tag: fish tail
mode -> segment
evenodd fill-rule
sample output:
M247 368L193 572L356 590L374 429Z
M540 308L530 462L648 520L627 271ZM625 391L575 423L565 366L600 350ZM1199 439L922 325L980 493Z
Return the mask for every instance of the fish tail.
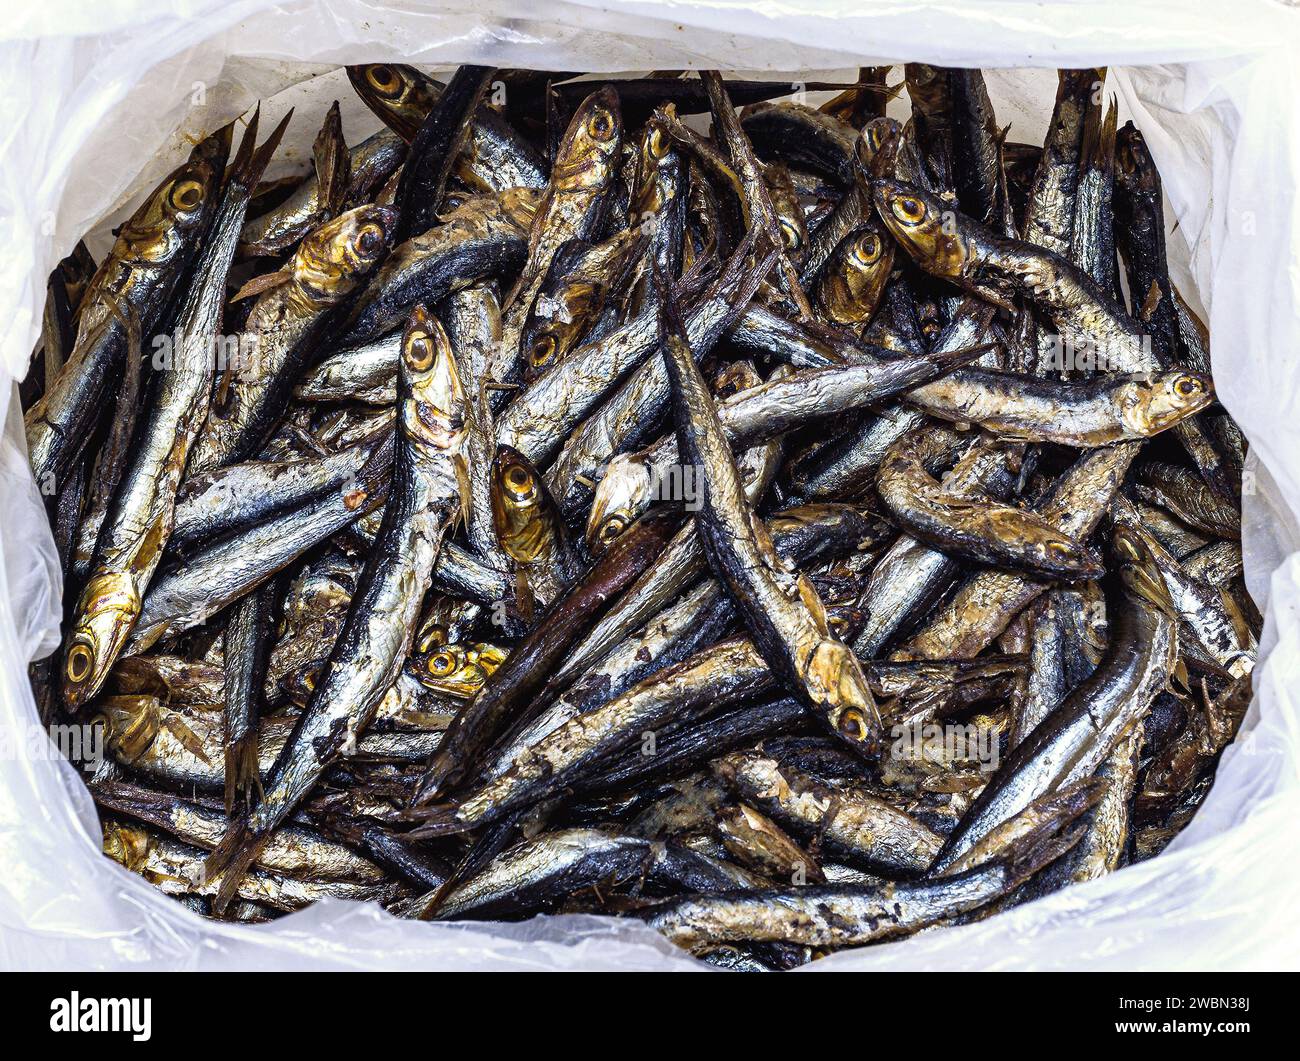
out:
M1061 824L1060 820L1051 820L1031 832L1007 854L1003 861L1009 879L1008 890L1027 880L1071 850L1085 836L1086 830L1083 824L1060 833Z
M268 837L253 835L246 819L231 824L224 836L203 864L203 877L207 882L221 877L213 903L214 911L218 914L223 913L236 894L240 882L264 846Z
M440 750L434 754L424 774L419 781L411 801L411 807L417 810L420 816L424 815L424 808L428 808L457 780L456 759Z
M261 147L255 147L260 117L260 103L247 125L229 174L229 179L250 191L257 186L271 158L278 147L293 113L292 109L286 114Z
M225 750L225 779L224 802L227 815L232 816L238 811L248 812L262 793L262 787L258 761L257 732L251 731L236 740L229 743Z
M413 839L425 839L468 831L474 825L463 821L457 816L461 806L455 801L415 808L407 812L410 817L418 819L420 824L406 834Z

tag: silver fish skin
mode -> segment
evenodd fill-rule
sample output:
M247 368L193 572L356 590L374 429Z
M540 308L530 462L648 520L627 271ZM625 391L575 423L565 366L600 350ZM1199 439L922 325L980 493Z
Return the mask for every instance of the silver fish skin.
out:
M898 441L885 457L877 477L877 492L900 526L914 536L942 550L981 563L1029 571L1046 577L1074 579L1100 576L1104 570L1098 556L1082 542L1060 532L1037 513L989 498L954 493L945 489L925 466L937 457L942 464L952 452L959 452L965 444L957 432L930 430Z
M906 398L930 415L957 423L975 423L1002 437L1090 448L1154 436L1204 408L1213 400L1213 387L1210 379L1177 370L1139 378L1101 376L1090 379L1064 381L968 368L911 390Z
M360 478L365 468L386 446L391 449L390 432L379 437L366 440L325 455L293 461L254 461L230 465L186 480L178 491L172 540L178 544L194 542L241 530Z
M134 654L144 652L162 638L195 627L265 581L316 545L363 517L386 498L393 447L381 445L364 465L355 482L346 481L299 506L217 540L162 574L151 585L125 651Z
M1185 629L1215 663L1235 679L1243 678L1254 669L1256 658L1253 637L1244 644L1239 630L1246 624L1234 621L1229 609L1231 597L1224 590L1213 587L1189 575L1184 567L1154 536L1147 533L1139 515L1126 498L1118 497L1115 504L1114 518L1142 539L1158 567Z
M126 823L107 821L102 824L105 855L142 874L164 893L178 897L195 895L210 896L217 892L218 883L204 876L202 869L205 852L161 833ZM329 897L355 901L390 901L402 889L380 883L327 880L305 880L252 868L231 886L231 895L267 908L284 912L298 910Z
M696 365L690 344L670 301L666 303L669 330L664 345L664 361L672 389L680 452L686 462L703 470L696 528L711 568L727 588L761 653L779 677L842 739L863 748L873 748L880 739L880 718L868 685L855 656L831 631L819 596L805 576L791 572L776 552L766 528L749 505L715 405Z
M353 401L376 405L390 405L395 402L397 365L400 358L401 332L394 332L363 345L338 351L306 371L295 384L294 399L303 402L332 402Z
M978 654L1003 632L1014 617L1048 588L1048 583L1010 571L985 570L976 573L960 586L956 594L929 617L924 627L894 654L896 658L969 658ZM1034 509L1060 529L1077 538L1084 538L1097 526L1141 446L1132 442L1086 451L1063 475Z
M524 729L507 740L489 777L504 772L515 755L575 717L620 695L636 683L715 642L734 620L734 610L721 583L707 578L676 601L683 588L708 569L697 538L685 527L665 552L663 567L646 573L577 647L540 696L544 700L549 690L570 687ZM769 528L778 551L795 563L806 564L820 557L844 553L879 531L855 510L840 506L816 506L785 511L769 519ZM661 591L663 581L671 583L667 590Z
M145 339L154 330L190 264L198 259L200 239L207 233L222 197L222 175L232 139L229 126L195 146L188 161L166 177L121 228L115 244L87 284L79 309L74 347L24 418L29 461L37 483L46 489L61 485L78 451L100 416L108 384L120 373L127 342L127 317L134 316Z
M204 428L190 455L187 475L199 474L230 463L256 457L282 417L284 407L300 369L324 337L332 309L342 304L389 252L398 215L390 208L364 205L342 214L308 234L285 269L266 280L276 285L259 294L236 346L235 363L224 366L226 389L221 401L212 404Z
M960 564L954 558L903 533L887 549L872 572L863 600L868 616L852 646L860 659L871 659L943 592L958 575ZM1013 469L1018 463L1018 453L1006 444L986 439L970 449L942 480L944 489L959 495L968 492L998 498L1009 496L1015 484Z
M225 881L232 883L274 829L308 793L328 765L364 730L400 671L412 642L419 608L431 582L434 564L443 539L462 504L463 394L449 342L440 323L417 307L407 324L399 386L400 433L393 474L393 486L379 535L329 662L291 738L264 784L264 795L250 816L232 828L207 863L211 874L230 868ZM221 900L230 893L224 885Z
M712 764L713 773L734 793L801 838L817 841L819 847L835 858L894 879L917 875L927 868L942 845L942 838L918 821L866 791L863 786L842 783L830 788L793 766L782 764L758 751L742 751L723 756Z
M744 449L782 434L815 419L829 417L881 402L904 390L923 384L976 357L970 349L887 361L864 361L840 368L801 370L742 392L718 404L717 414L727 441L734 449ZM649 449L641 459L649 480L663 482L680 462L677 441L669 435ZM609 506L601 500L599 486L593 514ZM618 479L607 474L605 478L614 484Z
M980 907L1008 893L1069 848L1069 837L1060 840L1035 838L1004 857L950 878L881 884L830 885L692 897L669 901L638 916L677 945L696 952L727 942L781 941L816 947L856 946L909 935L929 926Z
M153 373L149 409L137 429L132 453L109 507L90 573L71 621L72 632L66 643L62 693L74 712L99 690L139 617L142 599L157 569L174 524L175 498L189 454L208 413L216 357L215 344L225 304L225 283L251 193L283 133L288 117L256 151L257 120L251 120L227 180L211 229L179 311L168 362Z
M652 356L659 344L658 299L654 299L637 317L601 341L578 348L511 402L498 421L498 443L511 446L539 467L547 464L562 444L565 450L554 462L562 468L572 468L564 477L575 479L585 465L582 436L593 432L604 444L597 449L610 454L609 445L620 446L630 430L653 421L666 406L669 388L661 360ZM748 303L761 279L765 262L754 268L740 252L688 313L688 333L703 352L719 340L738 309ZM553 492L565 493L558 473L547 476ZM617 389L592 418L588 414L617 385ZM564 439L576 428L580 429L565 444Z
M1119 526L1111 537L1119 568L1110 607L1111 641L1105 657L1090 677L1078 687L1012 752L948 839L932 866L932 873L943 870L1000 824L1040 797L1086 779L1109 757L1125 734L1145 714L1157 694L1165 688L1174 670L1178 650L1177 613L1152 555L1138 536Z
M275 833L254 864L262 869L306 880L312 879L378 883L385 879L384 871L368 859L306 825L290 822ZM98 805L164 830L186 844L207 849L215 847L227 827L227 818L222 812L201 802L190 802L168 793L159 792L124 783L108 783L96 786L92 793Z
M510 567L509 558L500 547L493 527L491 501L491 468L497 447L493 392L486 384L492 379L490 364L502 335L500 305L494 292L488 285L478 285L453 294L446 299L440 310L456 362L458 373L466 390L465 460L468 474L468 498L466 520L467 538L475 553L490 566L506 572Z
M401 325L415 304L433 305L452 292L492 279L509 275L519 268L526 250L526 236L512 207L500 196L473 196L456 207L439 225L396 246L352 307L347 325L336 338L340 346L355 346L370 342Z

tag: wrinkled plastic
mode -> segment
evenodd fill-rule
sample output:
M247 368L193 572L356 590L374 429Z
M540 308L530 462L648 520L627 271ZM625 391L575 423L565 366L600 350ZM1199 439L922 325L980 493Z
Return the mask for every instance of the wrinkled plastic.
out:
M1254 704L1201 812L1161 857L982 922L829 957L813 969L976 968L1213 968L1296 965L1294 882L1300 875L1297 850L1300 665L1300 252L1300 82L1293 57L1300 11L1263 0L1221 6L1133 1L961 3L842 0L538 3L470 0L379 8L365 3L171 0L86 5L46 1L10 10L0 35L0 370L10 382L24 373L38 330L46 275L88 228L102 254L108 229L187 151L189 141L277 92L267 117L298 106L280 166L301 168L329 100L341 99L345 132L353 141L376 127L337 69L344 62L399 60L443 68L459 63L606 71L709 67L800 76L905 60L1006 68L1111 65L1109 86L1152 145L1178 225L1171 246L1176 281L1207 307L1219 392L1252 445L1244 523L1248 586L1268 611ZM0 767L0 962L6 968L233 968L685 969L701 967L637 923L588 916L538 918L527 923L442 926L397 921L376 908L330 901L263 927L207 923L100 855L95 810L73 768L20 740ZM17 401L8 403L0 449L0 732L22 736L37 724L25 666L54 645L58 615L52 542L26 465ZM1055 82L1047 68L991 73L993 99L1014 140L1037 140L1045 127Z

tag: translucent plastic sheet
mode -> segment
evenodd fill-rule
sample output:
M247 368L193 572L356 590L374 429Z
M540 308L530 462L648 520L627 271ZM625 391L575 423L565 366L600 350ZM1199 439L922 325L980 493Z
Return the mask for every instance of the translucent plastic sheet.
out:
M447 68L464 61L504 66L605 71L711 67L799 76L904 60L1009 68L1110 65L1109 86L1152 144L1179 227L1171 244L1176 278L1207 307L1219 393L1251 439L1253 484L1244 512L1248 585L1268 612L1254 705L1200 815L1161 857L977 924L831 957L810 968L1187 968L1296 965L1294 883L1300 873L1297 849L1300 664L1300 233L1300 83L1294 59L1300 10L1264 0L1218 5L1147 1L946 3L846 0L513 3L506 0L377 6L343 0L291 3L148 0L75 4L47 0L9 10L0 40L0 368L6 384L23 374L37 334L46 274L88 228L103 235L188 149L186 135L209 131L260 99L279 93L268 117L296 104L283 165L302 165L329 100L341 99L345 132L353 141L376 127L339 74L310 81L346 62L398 60ZM54 646L57 617L52 544L26 464L16 401L0 403L0 732L10 736L0 774L0 964L6 967L657 969L701 967L637 924L595 917L544 917L522 924L444 926L399 922L376 908L328 902L260 928L208 924L100 855L94 806L70 765L31 750L35 716L25 665ZM1044 128L1055 82L1045 69L990 74L993 99L1016 140L1034 140Z

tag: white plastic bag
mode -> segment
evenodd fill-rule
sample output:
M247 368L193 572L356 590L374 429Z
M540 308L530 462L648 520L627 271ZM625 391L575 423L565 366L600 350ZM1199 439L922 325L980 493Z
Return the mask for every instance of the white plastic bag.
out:
M1110 65L1109 85L1150 142L1179 226L1171 247L1176 280L1207 306L1219 393L1252 443L1244 532L1249 586L1268 611L1254 705L1201 813L1161 857L980 923L830 957L811 968L1206 968L1296 966L1300 724L1300 234L1300 82L1294 60L1300 10L1267 0L1208 5L1132 0L966 3L836 0L541 3L462 0L384 10L350 0L144 0L90 5L45 0L10 12L0 35L0 371L8 382L23 376L37 333L47 273L85 230L102 234L189 150L185 135L206 132L276 92L267 119L298 105L284 157L301 165L329 100L341 99L345 132L353 141L377 127L336 69L344 62L401 61L446 68L459 63L608 71L687 67L779 72L792 78L902 60L1010 68ZM40 751L25 664L54 647L58 617L52 542L27 468L17 404L11 401L0 441L0 733L9 751L0 768L0 959L4 967L686 969L700 966L637 923L594 917L549 917L524 923L444 926L396 921L376 908L329 901L261 928L209 924L100 855L95 808L71 766ZM1040 137L1054 96L1054 77L1045 69L990 73L993 100L1018 141Z

